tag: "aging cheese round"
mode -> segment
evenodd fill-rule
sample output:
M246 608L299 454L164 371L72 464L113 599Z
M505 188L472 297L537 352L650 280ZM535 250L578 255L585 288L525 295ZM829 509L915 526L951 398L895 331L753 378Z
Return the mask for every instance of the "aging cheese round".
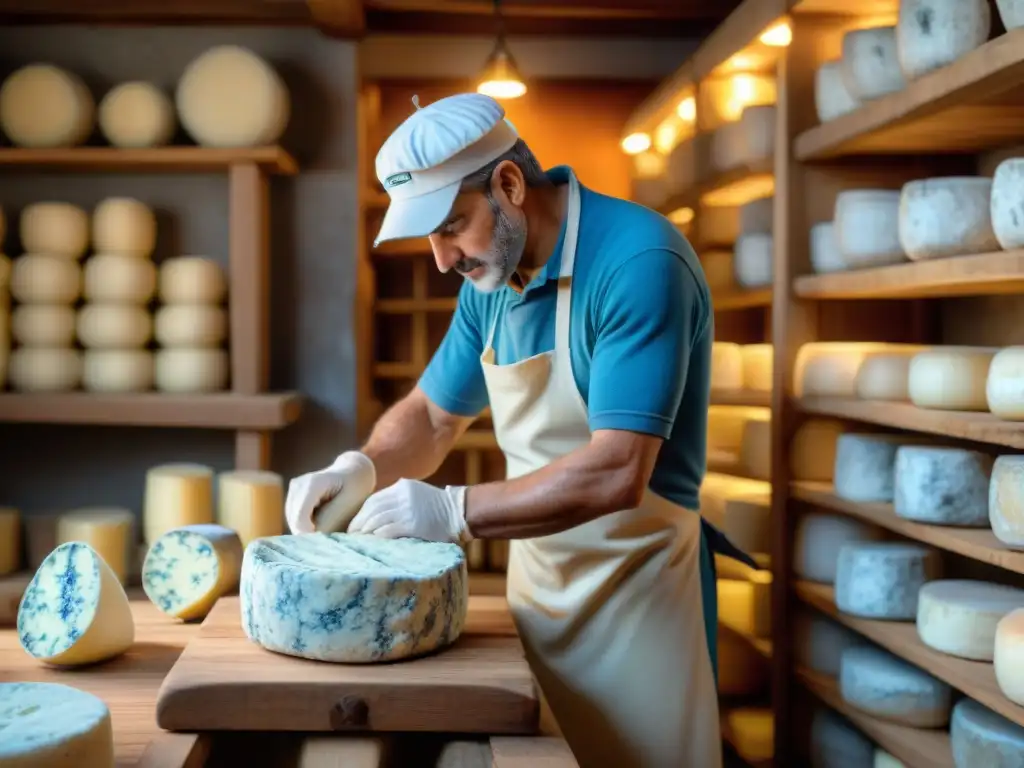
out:
M794 434L790 446L790 468L792 479L798 481L816 481L823 482L832 480L834 472L837 442L844 429L843 423L832 419L810 419L801 424Z
M990 213L994 234L1002 249L1009 250L1024 247L1024 219L1018 213L1024 204L1024 156L1004 159L996 168L994 175L990 203ZM1024 24L1024 3L1017 0L1001 0L1005 2L1017 1L1018 12Z
M1012 549L1024 549L1024 456L1016 455L1004 455L996 458L993 465L989 488L988 504L989 520L993 533L998 539Z
M110 712L104 701L92 694L69 685L45 682L0 683L0 733L6 734L0 741L0 765L13 768L106 768L115 764L114 739Z
M1016 608L1002 617L996 626L993 655L993 665L997 684L1004 696L1015 703L1024 706L1024 608Z
M143 517L144 541L151 546L167 531L189 525L214 522L213 489L213 471L205 465L187 464L165 464L152 467L147 471L145 485Z
M855 189L842 191L837 195L833 215L836 239L844 262L851 269L881 266L903 262L906 258L899 240L899 210L900 194L899 190L877 189Z
M773 238L771 234L757 233L738 236L736 241L734 253L734 271L736 283L744 289L770 287L773 281Z
M1006 585L982 581L949 579L934 581L922 587L918 598L917 621L918 634L924 644L938 651L962 658L992 662L996 627L1000 619L1013 610L1024 607L1024 590Z
M57 546L39 566L24 594L19 607L17 622L19 642L29 655L46 664L60 667L90 664L109 659L124 653L134 642L134 622L129 602L123 587L110 567L94 549L84 542L72 541Z
M219 391L227 388L229 377L229 362L227 352L221 349L203 348L162 348L155 353L155 386L159 391L177 393L190 393Z
M932 524L971 527L986 527L989 521L988 500L993 458L981 452L949 447L904 445L897 449L894 476L894 511L901 518Z
M945 346L937 347L919 353L911 359L908 380L908 390L911 402L921 408L962 411L988 411L986 387L990 365L998 350L994 348Z
M847 433L839 436L836 443L836 458L834 470L834 489L837 496L855 502L891 502L894 494L895 464L896 453L900 445L911 439L906 435Z
M988 0L902 0L896 30L897 53L901 70L909 81L932 71L950 64L987 41L991 27L991 15Z
M1024 728L989 709L975 700L964 697L954 706L950 726L950 743L955 768L1020 768L1024 751Z
M839 248L833 221L815 223L810 230L810 258L812 269L815 273L824 274L845 271L847 267Z
M123 148L142 148L162 146L169 143L177 127L175 109L170 97L154 84L146 81L128 81L115 86L100 101L98 111L98 122L102 133L111 145Z
M87 349L83 356L83 368L82 385L86 391L114 393L143 392L153 389L155 370L153 353L147 349Z
M282 475L269 471L237 470L221 473L218 477L217 523L236 531L245 547L256 538L281 535L284 531L284 485Z
M162 306L156 312L154 318L154 333L156 341L163 347L217 347L227 339L228 325L227 311L222 307L208 304L171 304ZM715 375L715 357L712 364L712 377Z
M842 716L832 709L815 709L812 719L810 738L810 760L812 768L859 768L869 765L873 757L874 747L873 743Z
M919 591L927 583L941 575L942 563L939 553L925 546L902 541L886 541L863 543L847 543L839 550L835 582L835 602L840 611L865 618L910 621L918 614Z
M222 268L216 261L198 256L183 256L165 260L160 266L158 294L160 301L166 304L219 304L224 298L227 291L226 279Z
M95 102L88 88L78 75L48 63L35 63L20 68L7 77L0 86L0 127L15 146L30 148L50 148L75 146L84 142L92 131L95 115Z
M862 101L873 99L903 89L906 83L900 67L897 51L896 30L894 26L878 26L851 30L845 33L842 42L841 75L846 88L853 97Z
M8 575L19 570L21 562L21 515L17 509L6 507L0 507L0 576Z
M846 649L841 658L840 691L843 700L860 710L878 718L917 728L939 728L948 725L952 704L952 691L950 686L882 648L870 644Z
M816 582L830 584L835 581L838 556L843 547L848 544L873 542L882 539L882 531L874 526L844 515L814 512L801 515L796 526L793 563L794 572L801 578Z
M76 337L76 313L73 306L62 304L19 304L12 312L10 318L11 336L19 345L37 347L69 347L73 345Z
M1010 421L1024 421L1024 346L1012 346L1000 350L992 357L987 375L985 389L986 403L991 413L1002 419Z
M92 215L93 247L95 252L120 254L142 257L150 257L155 249L157 228L155 215L151 208L140 200L127 197L110 197L101 201L94 210Z
M944 177L915 180L905 184L901 191L899 219L899 237L901 245L909 258L915 261L991 252L1000 249L991 224L990 205L992 179L987 177Z
M13 261L10 283L10 293L19 303L59 304L70 305L77 301L82 291L82 268L78 261L56 255L41 253L27 253Z
M752 420L769 421L771 413L769 408L756 406L709 406L707 414L707 443L708 453L728 453L738 455L742 444L746 424Z
M860 102L851 94L842 77L842 65L840 60L822 62L815 73L814 101L817 117L821 123L829 122L860 107Z
M864 361L874 355L903 350L906 345L871 342L811 342L800 346L794 368L795 389L798 397L854 397L856 393L855 385L857 374Z
M8 373L8 381L12 388L19 391L40 393L69 391L78 387L82 376L82 353L74 348L42 347L19 347L11 352Z
M79 206L63 202L38 202L27 206L22 210L19 220L19 235L23 251L29 253L43 253L77 259L82 257L88 248L89 240L89 217L86 211Z
M773 361L773 344L749 344L741 346L741 351L743 371L743 388L751 391L768 392L772 391Z
M88 544L107 564L121 583L125 585L134 546L134 534L135 516L130 510L117 508L82 508L60 516L57 523L57 540L60 545L77 540Z
M143 305L148 303L156 291L157 283L157 268L152 261L125 254L102 253L94 255L86 261L84 266L83 295L87 301L99 303L122 303Z
M281 136L290 118L290 97L284 82L271 65L252 51L237 45L219 45L207 50L188 65L177 86L176 103L182 125L199 145L215 147L245 147L272 144Z
M713 390L734 390L741 389L743 384L743 361L739 344L724 342L714 342L712 349L711 386Z
M867 642L863 637L839 623L816 611L804 610L797 614L794 624L794 655L797 665L828 676L837 678L840 673L842 656L846 649L863 645Z
M908 345L908 349L874 354L863 361L856 375L854 386L857 397L864 400L903 401L909 400L909 375L911 358L927 348Z
M741 471L745 476L761 480L770 480L771 474L771 423L770 419L751 419L744 424L743 433L739 454L739 464Z
M86 303L77 313L77 336L82 345L89 349L128 350L144 347L149 341L152 335L153 322L152 315L142 306L134 304L104 303Z
M1024 26L1024 2L1021 0L995 0L996 7L998 10L1003 25L1007 31L1019 28Z

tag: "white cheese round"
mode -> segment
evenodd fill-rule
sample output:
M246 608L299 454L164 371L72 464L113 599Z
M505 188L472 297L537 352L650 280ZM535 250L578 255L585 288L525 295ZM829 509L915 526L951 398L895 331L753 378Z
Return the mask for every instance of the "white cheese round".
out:
M942 177L917 180L905 184L901 192L899 216L899 241L908 258L915 261L991 252L1000 249L991 223L990 204L992 179L985 177Z
M856 110L860 105L860 101L852 95L846 86L842 74L842 63L838 60L823 62L816 70L814 96L816 113L819 121L825 123Z
M223 300L227 291L226 277L222 268L216 261L198 256L184 256L168 259L160 265L158 286L158 294L161 301L166 304L217 304Z
M155 293L157 285L157 267L153 262L130 255L104 253L94 255L85 262L82 294L87 301L99 303L123 303L143 305L148 303Z
M218 486L217 523L235 531L245 547L254 539L268 536L276 536L284 533L284 486L282 476L272 471L235 470L218 474Z
M735 279L737 284L743 288L771 287L773 278L773 238L771 234L751 234L738 236L735 244L734 259Z
M1010 611L997 622L994 642L993 659L994 672L997 684L1004 696L1015 703L1024 706L1024 607Z
M155 248L157 227L155 214L149 206L137 199L125 197L111 197L103 200L94 209L92 218L93 244L95 252L121 254L144 257L151 256Z
M42 562L25 591L19 607L17 622L19 642L29 655L46 664L63 667L96 663L118 656L130 648L134 640L134 621L127 595L115 574L99 554L86 543L75 541L58 545Z
M998 165L994 173L990 203L990 213L994 234L1002 249L1010 250L1024 247L1024 156L1005 159ZM1022 18L1024 18L1024 0L1020 4Z
M989 512L989 521L994 535L1007 546L1014 549L1024 549L1024 455L1004 455L996 458L993 465L989 488L988 506Z
M219 306L204 304L172 304L160 307L155 314L155 339L161 345L167 347L217 347L227 339L228 321L226 310ZM714 361L711 375L715 376Z
M896 541L863 543L847 543L840 549L836 566L835 599L839 611L866 618L910 621L918 614L918 594L923 585L940 576L942 569L942 561L937 551L919 544Z
M771 474L771 420L767 419L751 419L744 423L739 455L739 466L744 476L762 480L770 480Z
M128 350L144 347L152 337L153 319L149 312L142 306L133 304L97 303L85 303L77 313L77 337L84 347L94 349L119 349Z
M842 422L836 420L812 418L803 422L794 434L790 444L790 463L791 479L797 481L813 481L824 482L833 480L836 457L836 449L838 438L845 431Z
M794 624L794 658L798 666L831 677L838 677L840 673L842 656L846 649L863 645L867 642L862 636L819 612L805 609L797 614Z
M134 547L134 536L135 516L131 510L118 508L82 508L59 516L57 523L57 543L62 544L75 541L87 543L109 566L121 584L125 584Z
M905 77L911 80L951 63L987 41L991 28L991 14L987 0L901 0L896 31L897 49L900 67Z
M1001 618L1014 609L1024 607L1024 590L1002 584L971 580L951 580L934 581L921 588L918 600L917 621L918 634L924 644L936 650L958 657L982 661L992 661L996 626Z
M895 461L894 510L899 517L929 524L970 527L987 527L989 518L988 507L989 484L994 458L981 452L949 447L903 445L898 448Z
M725 499L720 529L733 543L743 551L752 554L766 554L771 552L771 535L770 498L755 496L742 496Z
M217 524L198 524L179 527L164 533L149 548L142 567L141 582L146 595L155 606L166 614L185 621L204 618L219 598L235 589L239 583L244 546L235 531Z
M743 387L743 361L739 344L725 342L714 342L712 349L711 376L711 386L713 390L737 390Z
M994 0L1004 27L1007 31L1018 28L1024 27L1024 0Z
M61 304L21 304L14 308L10 317L10 328L12 338L21 345L36 347L70 347L74 345L76 334L76 313L73 306Z
M734 257L731 252L723 251L708 251L700 254L700 260L705 276L706 281L713 294L730 290L735 287L734 268Z
M59 202L39 202L28 205L22 210L19 220L19 235L24 253L42 253L78 259L82 257L88 248L89 240L89 216L83 208L69 203Z
M74 390L80 384L82 376L82 353L75 348L41 347L19 347L11 352L8 373L8 381L13 389L25 392L58 392Z
M1001 419L1013 421L1024 421L1024 346L1014 346L999 350L992 359L988 370L986 382L986 398L988 410Z
M950 729L950 743L955 768L1022 768L1024 764L1024 728L996 713L974 700L964 696L953 708Z
M101 99L98 110L98 122L103 135L111 145L123 148L142 148L162 146L170 142L177 127L175 108L169 96L152 83L141 81L129 81L115 86Z
M815 709L812 719L810 738L810 760L811 768L863 768L870 764L873 757L874 747L873 743L840 714L830 709Z
M165 392L182 393L211 392L226 389L230 373L228 355L225 350L212 348L186 348L163 348L157 351L155 357L155 388Z
M840 691L843 700L860 710L882 719L917 728L939 728L948 725L952 704L952 691L950 686L882 648L870 644L846 649L841 658Z
M743 370L743 388L751 391L768 392L772 391L773 349L773 344L749 344L741 346L741 350Z
M8 76L0 87L0 127L14 145L29 148L50 148L75 146L84 142L92 131L95 115L95 102L87 86L76 74L50 64L38 63L22 67Z
M70 305L77 301L82 292L82 265L74 260L50 254L38 253L28 253L14 260L11 271L10 286L10 293L19 303L38 303Z
M741 155L743 162L754 162L772 157L774 153L775 132L777 109L775 105L763 104L746 106L742 112L738 122L742 145Z
M900 194L899 190L875 189L855 189L841 191L836 197L833 218L838 247L844 262L851 269L882 266L904 262L906 258L899 240L899 222Z
M913 441L909 436L897 434L875 434L849 433L837 437L834 473L834 488L836 496L860 503L891 502L894 497L895 464L897 451L900 445Z
M383 539L369 534L315 534L273 537L257 540L245 549L240 590L243 629L249 639L270 651L324 661L348 663L388 662L413 657L444 648L458 639L464 626L468 607L468 574L464 552L458 545L409 539ZM329 614L336 618L328 624L315 619Z
M749 234L772 234L773 228L774 196L769 196L755 199L740 206L738 214L739 222L739 233L744 235Z
M810 230L810 259L812 268L815 273L824 274L845 271L847 267L839 247L833 221L815 223Z
M214 522L213 491L213 471L207 465L187 464L165 464L152 467L146 472L143 515L144 541L150 546L169 530L190 525Z
M855 385L858 372L864 361L873 356L879 354L907 351L909 345L869 342L811 342L800 346L794 368L795 393L797 397L819 396L828 397L856 397Z
M866 400L901 401L909 401L909 375L911 358L927 348L908 345L906 349L874 354L864 360L858 370L855 380L855 393L858 398Z
M918 407L945 410L968 411L988 411L986 387L990 365L998 350L994 348L943 346L920 352L913 357L910 363L908 381L908 391L911 402Z
M147 349L87 349L83 357L82 387L88 391L113 393L140 392L152 390L154 380L154 364L153 353Z
M841 75L847 90L853 98L864 101L902 90L906 84L898 59L896 28L891 25L871 28L853 29L844 34L842 42Z
M801 578L820 583L832 584L835 580L839 552L846 544L873 542L882 539L882 531L874 526L844 515L815 512L801 515L797 523L794 541L793 570Z
M15 768L106 768L115 764L115 748L110 711L102 700L90 693L68 685L43 682L0 683L0 733L6 734L0 741L0 766Z
M720 406L716 405L708 407L707 414L707 446L708 452L725 452L737 454L741 447L746 423L754 419L766 421L770 418L770 409L764 407L744 406Z
M218 45L207 50L187 66L177 86L176 95L177 110L183 127L199 145L215 147L243 147L267 145L276 142L283 133L290 119L290 97L284 82L271 65L251 50L235 45Z

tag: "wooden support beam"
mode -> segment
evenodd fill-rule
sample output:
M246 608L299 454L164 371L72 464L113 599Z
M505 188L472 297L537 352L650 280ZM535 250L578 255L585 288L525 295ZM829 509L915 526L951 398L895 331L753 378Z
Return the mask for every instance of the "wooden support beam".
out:
M362 0L306 0L308 8L314 23L322 33L330 37L346 39L358 39L363 37L367 30L366 16Z

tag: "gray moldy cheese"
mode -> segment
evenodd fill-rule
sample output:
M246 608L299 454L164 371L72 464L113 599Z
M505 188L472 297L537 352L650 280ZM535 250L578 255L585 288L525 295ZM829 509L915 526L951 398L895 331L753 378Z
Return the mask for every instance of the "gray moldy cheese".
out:
M941 575L942 561L937 551L921 545L900 542L848 543L840 549L836 570L835 589L835 602L840 611L867 618L910 621L918 615L918 594L921 587Z
M986 527L989 523L988 496L994 458L984 453L956 448L903 445L896 451L894 510L899 517L926 523L974 527Z

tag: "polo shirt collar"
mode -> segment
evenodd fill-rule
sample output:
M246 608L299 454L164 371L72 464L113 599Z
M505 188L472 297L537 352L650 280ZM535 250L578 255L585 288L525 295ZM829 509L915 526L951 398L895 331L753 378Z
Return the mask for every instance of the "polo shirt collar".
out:
M552 280L557 281L560 275L562 251L566 230L567 221L563 221L559 237L547 261L533 277L524 289L525 293ZM555 185L568 183L571 170L569 166L561 165L546 171L547 176Z

